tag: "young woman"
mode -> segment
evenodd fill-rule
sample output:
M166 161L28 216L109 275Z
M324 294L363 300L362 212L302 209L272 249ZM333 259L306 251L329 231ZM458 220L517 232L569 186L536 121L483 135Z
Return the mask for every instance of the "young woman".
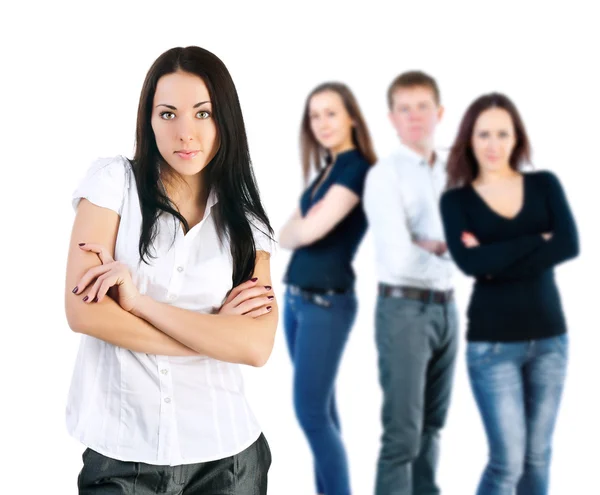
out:
M271 291L269 257L271 228L260 201L252 171L242 113L233 81L224 64L213 54L196 46L165 51L152 65L143 84L138 110L135 157L131 162L121 156L95 162L73 195L76 212L67 265L66 315L71 329L82 335L67 408L68 431L87 446L78 483L81 494L209 493L266 494L267 473L271 460L268 445L244 397L239 364L262 366L271 352L278 317L277 306Z
M482 417L488 439L490 456L477 491L478 495L529 495L548 494L552 437L564 383L567 360L566 325L554 276L554 266L578 255L578 239L575 224L562 188L556 176L546 171L522 173L521 166L530 159L529 141L517 109L506 96L494 93L480 97L469 108L464 116L448 162L449 190L441 198L441 210L449 251L461 270L476 279L468 310L467 361L472 389Z
M334 396L334 384L341 355L357 311L357 303L353 289L355 278L351 263L368 226L361 202L366 173L376 160L367 127L354 96L345 85L338 83L325 83L313 90L307 98L301 128L301 147L304 177L306 182L313 166L319 174L302 195L299 207L281 231L280 242L282 247L294 250L285 278L287 286L284 320L287 341L294 367L294 403L297 417L313 451L317 489L318 494L345 495L350 493L348 469Z

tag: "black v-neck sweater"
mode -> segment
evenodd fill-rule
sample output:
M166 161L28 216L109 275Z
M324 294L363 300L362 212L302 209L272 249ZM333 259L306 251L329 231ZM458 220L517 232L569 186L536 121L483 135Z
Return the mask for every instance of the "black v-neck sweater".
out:
M518 214L510 219L497 214L470 185L444 192L440 204L447 244L454 261L464 273L476 278L468 309L467 340L472 341L521 341L555 336L566 332L566 324L554 275L554 266L578 255L579 250L577 229L565 195L557 178L551 172L544 171L524 174L523 204ZM461 233L470 232L478 239L480 246L466 249L461 240ZM552 233L552 238L547 241L542 238L542 233Z

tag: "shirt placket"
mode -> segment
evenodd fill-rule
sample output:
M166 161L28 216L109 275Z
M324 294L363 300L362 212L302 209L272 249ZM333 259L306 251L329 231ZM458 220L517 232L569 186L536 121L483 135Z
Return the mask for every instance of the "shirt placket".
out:
M159 428L159 458L170 464L181 457L177 432L176 405L174 394L171 362L168 356L157 356L161 401ZM174 250L173 269L167 293L167 300L171 302L176 301L182 290L185 274L186 265L189 258L189 253L192 239L192 235L184 236L179 232L176 239Z
M157 356L158 375L160 390L160 406L159 427L158 450L158 458L160 463L170 463L174 450L174 445L176 441L175 416L176 405L174 400L173 393L172 373L171 364L167 356Z

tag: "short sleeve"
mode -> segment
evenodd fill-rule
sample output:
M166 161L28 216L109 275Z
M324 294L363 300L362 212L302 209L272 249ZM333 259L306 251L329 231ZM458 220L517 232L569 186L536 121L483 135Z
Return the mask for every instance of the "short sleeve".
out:
M264 251L274 255L275 247L275 243L268 231L267 227L264 226L263 222L259 220L252 216L249 220L251 227L252 232L256 251Z
M77 210L80 201L83 197L94 204L114 211L121 215L126 191L129 186L129 162L122 156L108 158L101 158L93 162L73 193L72 198L73 209Z
M362 198L366 176L370 168L369 164L363 159L358 159L346 164L344 168L337 178L334 180L334 184L345 186L361 198Z

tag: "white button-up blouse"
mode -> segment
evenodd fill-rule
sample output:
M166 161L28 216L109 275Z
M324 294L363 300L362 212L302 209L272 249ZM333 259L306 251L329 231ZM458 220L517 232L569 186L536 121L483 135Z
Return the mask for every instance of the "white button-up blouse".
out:
M249 446L259 437L261 430L246 401L240 365L205 357L172 357L134 352L82 334L69 395L66 415L68 432L91 449L114 459L160 465L175 465L205 462L237 454ZM138 290L158 301L201 313L212 313L222 305L227 292L231 289L233 265L228 242L219 242L211 209L218 201L214 194L209 195L204 218L185 235L171 215L160 215L158 234L154 243L156 258L149 264L139 262L138 246L142 219L135 179L128 161L121 156L95 161L73 194L73 205L76 209L80 199L85 198L96 205L113 210L121 216L114 258L127 264ZM271 240L253 226L256 250L271 251Z

